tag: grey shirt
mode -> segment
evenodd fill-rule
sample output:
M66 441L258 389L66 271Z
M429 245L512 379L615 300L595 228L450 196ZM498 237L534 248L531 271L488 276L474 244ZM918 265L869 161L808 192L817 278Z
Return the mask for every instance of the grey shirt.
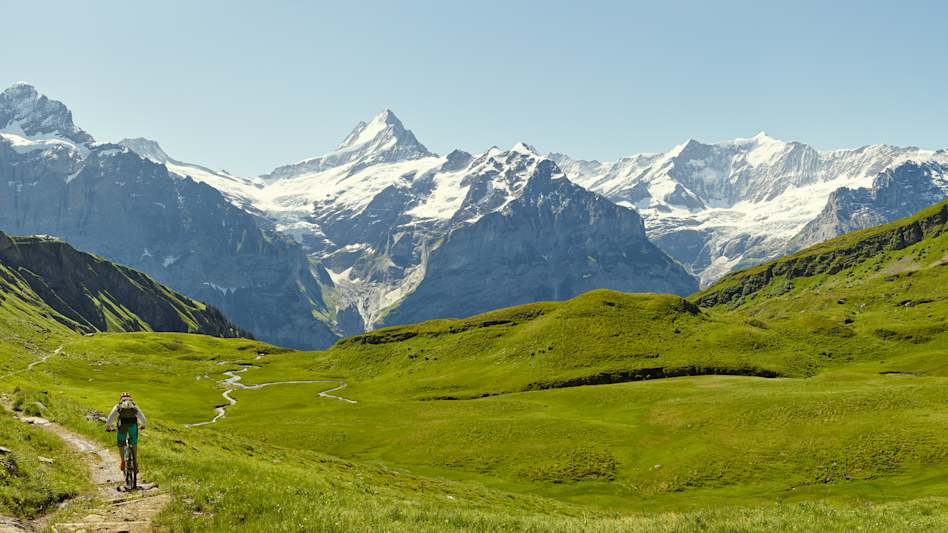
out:
M119 411L119 404L116 404L108 416L106 422L107 425L113 425L118 417ZM140 408L136 405L135 407L136 411L136 416L138 423L140 429L144 429L147 421L143 413Z

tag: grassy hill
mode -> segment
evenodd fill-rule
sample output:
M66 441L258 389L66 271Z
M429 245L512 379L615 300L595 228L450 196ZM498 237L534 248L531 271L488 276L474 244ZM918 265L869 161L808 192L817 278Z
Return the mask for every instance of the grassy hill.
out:
M46 322L50 319L73 330L85 333L96 331L163 331L200 333L225 337L248 336L229 322L218 310L168 289L142 273L76 250L64 242L42 237L12 237L0 232L0 302L6 314L40 313L41 319L33 322ZM9 304L4 304L7 298L15 299Z
M736 273L687 300L675 296L594 291L568 301L539 303L504 309L462 320L443 320L380 330L340 341L335 347L307 361L308 368L329 373L356 374L382 388L389 386L416 399L460 398L588 384L602 384L688 375L738 375L768 377L807 377L829 368L929 353L948 325L948 203L942 203L896 223L849 234L771 263Z
M42 323L5 333L25 358L61 343L63 351L30 371L0 381L0 386L26 398L47 390L47 416L108 442L99 425L84 418L89 409L107 410L119 390L132 390L154 424L142 442L144 469L177 495L161 522L170 529L289 531L309 530L658 531L941 531L948 527L948 368L946 203L905 220L840 238L766 265L735 274L691 298L595 291L569 301L513 307L461 320L443 320L382 330L347 339L325 352L303 353L278 349L252 340L155 333L101 333L87 338L41 318L43 308L21 309L17 324ZM238 401L217 424L188 428L185 424L209 420L222 402L220 381L231 371L242 371L242 384L321 380L231 392ZM347 384L333 393L359 403L348 403L318 393ZM33 326L50 330L37 338Z
M48 416L56 412L56 400L47 387L33 387L29 365L53 354L66 340L99 331L178 331L230 336L243 334L216 310L168 289L141 273L75 250L65 243L42 237L11 237L0 232L0 385L21 384L6 387L4 403L25 415ZM0 453L0 509L28 519L89 487L82 457L54 437L39 429L17 422L6 407L0 406L0 445L10 451Z
M879 289L889 283L919 274L928 281L942 281L944 275L939 269L948 266L948 246L943 236L948 230L948 202L941 202L906 218L888 224L846 234L777 260L727 275L717 283L691 298L700 305L708 307L725 305L731 308L746 307L765 302L778 304L812 295L814 289L854 289L858 291L869 291L886 297L892 294ZM928 289L920 283L910 284L911 292L917 293ZM809 300L810 305L822 304L819 300Z

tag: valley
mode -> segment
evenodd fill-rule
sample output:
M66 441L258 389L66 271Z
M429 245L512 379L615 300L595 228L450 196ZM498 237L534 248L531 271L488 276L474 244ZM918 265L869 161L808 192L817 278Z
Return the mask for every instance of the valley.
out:
M948 533L948 172L947 3L619 1L569 2L117 2L4 2L0 11L0 222L0 533Z

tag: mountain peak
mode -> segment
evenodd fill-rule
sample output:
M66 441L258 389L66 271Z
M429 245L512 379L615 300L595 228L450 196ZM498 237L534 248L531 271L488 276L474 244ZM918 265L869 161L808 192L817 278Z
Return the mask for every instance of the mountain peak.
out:
M521 141L515 144L511 149L512 152L525 153L523 154L539 155L539 152L533 146Z
M397 141L407 141L417 145L426 152L411 132L405 129L403 124L393 111L387 108L374 116L369 122L360 121L338 147L336 151L351 149L376 141L388 142L392 140Z
M33 85L25 82L17 82L0 93L0 129L13 129L31 138L40 136L66 139L79 144L90 144L95 141L92 137L74 124L71 112L62 102L48 99L45 95L41 95Z
M391 125L396 125L403 126L400 120L391 109L385 108L372 119L374 120L378 120Z
M3 91L3 95L12 99L15 98L26 98L35 99L38 97L38 93L34 85L24 81L18 81Z
M434 156L428 149L417 140L411 130L406 129L400 119L387 107L367 122L361 120L335 150L324 155L304 160L298 163L280 167L262 178L270 180L280 179L318 172L346 165L352 165L352 169L363 168L376 164L411 160Z
M724 141L717 144L721 146L753 146L776 145L781 145L786 144L785 142L775 138L762 130L751 137L747 138L738 138L728 141Z
M686 139L686 141L675 146L671 149L665 154L667 157L672 158L677 157L683 154L686 150L694 148L703 144L692 138Z
M116 144L126 147L144 158L149 159L157 163L167 163L173 161L161 147L158 142L150 139L140 137L138 138L126 138L121 140Z

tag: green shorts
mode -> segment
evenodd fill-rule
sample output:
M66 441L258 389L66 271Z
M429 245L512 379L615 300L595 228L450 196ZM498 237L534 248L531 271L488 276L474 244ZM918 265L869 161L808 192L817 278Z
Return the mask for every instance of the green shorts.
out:
M137 446L138 442L138 428L137 423L125 426L119 426L117 429L117 440L118 446L122 447L126 444L126 440L133 446Z

